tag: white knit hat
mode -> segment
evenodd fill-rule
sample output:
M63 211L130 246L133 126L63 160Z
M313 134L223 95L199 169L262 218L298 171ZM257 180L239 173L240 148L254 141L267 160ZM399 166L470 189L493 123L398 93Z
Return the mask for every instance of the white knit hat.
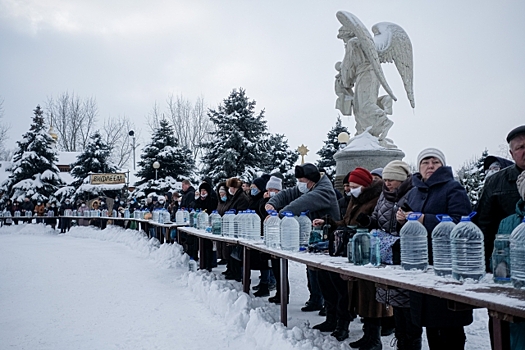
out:
M279 177L273 176L271 176L266 185L266 189L273 189L282 190L282 181Z
M389 163L384 167L383 172L383 180L392 180L405 181L410 173L410 170L408 164L402 161L398 160L394 160Z
M426 158L432 157L436 158L440 160L443 166L445 166L446 165L445 156L441 151L435 148L426 148L420 152L417 158L417 164L418 168L420 164L422 160Z

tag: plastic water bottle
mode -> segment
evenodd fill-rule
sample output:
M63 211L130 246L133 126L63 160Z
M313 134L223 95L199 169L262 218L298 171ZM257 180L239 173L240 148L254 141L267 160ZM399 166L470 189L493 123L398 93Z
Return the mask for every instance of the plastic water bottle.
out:
M188 224L189 226L190 220L190 213L185 209L183 209L183 220L184 218L183 222L184 224Z
M277 212L272 211L269 218L265 221L264 228L264 235L265 245L270 248L278 249L281 245L280 232L280 227L281 221L279 217Z
M352 241L352 255L353 261L355 265L365 265L370 263L370 235L367 229L357 229L357 233L353 236Z
M495 283L510 283L511 279L510 250L510 234L497 234L495 238L494 245L494 249L492 254L491 261L493 275L493 279Z
M152 220L155 222L159 222L159 210L157 209L155 209L152 214Z
M408 222L400 229L401 264L404 270L426 270L428 266L428 251L427 230L417 219L423 214L419 213L411 213L408 217Z
M240 211L240 212L233 216L233 237L238 238L242 238L242 234L241 221L243 218L243 211Z
M281 221L280 227L281 249L289 251L299 251L299 224L295 218L292 212L284 212L284 217Z
M521 289L525 288L525 217L521 224L516 227L512 232L510 236L510 248L511 280L515 288Z
M130 213L129 209L125 209L124 214L124 218L130 218Z
M212 234L219 235L221 235L222 221L222 219L220 215L217 210L214 210L210 216L210 220L212 229Z
M14 217L20 217L21 216L21 212L17 210L17 211L14 212Z
M233 237L234 235L234 223L233 221L235 217L235 211L233 210L227 210L222 218L222 233L224 236L228 236Z
M191 272L196 272L197 270L197 264L195 260L194 260L191 256L188 264L189 270Z
M452 261L451 248L450 235L452 231L456 226L450 216L446 215L435 215L440 222L432 231L432 241L433 261L434 273L438 276L450 276L452 273Z
M176 220L176 224L184 224L184 210L182 209L178 209L175 216Z
M195 227L194 224L195 211L196 210L192 209L191 210L189 213L189 226L191 227Z
M208 213L204 210L198 214L198 228L205 231L209 224L209 217Z
M378 235L377 230L373 230L370 234L370 263L374 266L380 266L381 264L380 242L380 239Z
M462 280L471 279L478 282L485 274L484 240L484 236L481 230L469 219L476 214L475 212L468 216L462 216L461 220L451 232L452 271L452 277L457 280L462 281Z
M259 215L254 211L256 210L248 210L247 213L247 217L245 222L246 226L245 232L246 234L246 238L248 239L257 241L261 239L261 221Z
M307 217L307 212L301 212L301 215L296 219L299 223L300 227L300 237L299 241L300 245L300 250L306 250L308 246L310 236L312 229L312 222L308 216Z

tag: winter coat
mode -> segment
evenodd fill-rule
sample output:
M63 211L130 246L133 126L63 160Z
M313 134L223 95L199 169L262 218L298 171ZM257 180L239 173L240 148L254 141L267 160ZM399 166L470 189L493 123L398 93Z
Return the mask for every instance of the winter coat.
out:
M489 272L490 263L490 259L494 246L494 240L501 220L515 212L516 204L520 199L516 184L516 181L521 171L515 164L502 170L489 177L486 181L484 187L478 206L478 215L473 218L484 234L486 268Z
M227 210L228 206L228 200L224 201L223 202L220 198L219 189L222 187L226 187L226 186L225 182L222 182L217 185L216 190L215 192L218 200L217 209L218 212L222 217ZM231 197L228 193L227 196L228 198Z
M301 212L308 211L308 216L312 220L329 215L333 220L339 220L340 216L337 200L332 184L327 176L322 175L320 179L308 192L304 194L300 192L297 186L281 191L267 202L281 213L285 211L291 211L295 216L299 216Z
M73 208L74 208L72 203L66 204L67 203L63 203L59 208L59 214L60 216L64 216L65 209L66 210L73 210Z
M351 195L346 195L346 192L338 201L339 209L340 213L340 217L344 217L347 208L351 198Z
M32 213L34 209L34 205L29 201L27 202L25 201L21 203L20 208L22 213L26 211L28 211Z
M432 263L431 232L439 222L436 215L447 214L457 223L463 215L468 215L471 211L471 206L465 190L453 177L452 170L449 166L441 166L424 182L420 173L413 174L412 180L414 186L407 195L406 202L414 212L423 212L424 216L423 223L428 233L429 244L428 248L429 254L429 262ZM448 301L445 299L410 291L410 305L412 320L416 325L428 327L459 327L473 323L472 310L458 311L453 311L448 308Z
M186 208L184 209L194 208L195 202L195 195L196 189L192 186L190 186L187 191L182 191L181 194L182 196L179 208Z
M45 208L46 209L44 204L40 204L42 205L37 205L34 207L34 211L37 215L38 216L43 216L45 212Z
M212 197L209 193L204 200L201 196L200 198L195 200L195 209L198 209L205 210L207 214L211 214L213 211L217 209L217 205L218 203L216 197L214 196Z
M264 197L264 192L260 191L256 196L249 195L249 202L248 209L255 210L255 211L261 219L261 221L265 219L267 215L269 214L265 211L264 206L267 202Z
M226 202L226 211L234 209L237 213L244 210L248 209L249 199L245 192L240 188L239 188L233 196L229 198Z

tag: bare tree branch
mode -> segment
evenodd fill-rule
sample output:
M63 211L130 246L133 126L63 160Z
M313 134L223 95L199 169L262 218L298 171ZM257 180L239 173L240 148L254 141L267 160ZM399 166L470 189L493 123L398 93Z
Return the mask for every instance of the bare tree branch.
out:
M111 155L110 160L120 169L125 168L129 161L132 155L133 149L129 133L130 130L135 130L135 137L140 138L140 132L136 131L134 125L127 116L120 116L115 118L110 117L104 120L104 124L101 133L105 142L107 143L111 150Z
M4 115L4 110L3 106L4 100L0 98L0 153L4 153L5 151L5 142L8 138L8 132L10 129L10 125L5 122L1 121Z

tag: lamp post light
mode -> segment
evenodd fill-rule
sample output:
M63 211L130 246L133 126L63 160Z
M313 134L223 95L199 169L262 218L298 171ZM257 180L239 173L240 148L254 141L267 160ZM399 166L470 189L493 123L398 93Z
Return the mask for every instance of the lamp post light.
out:
M134 130L130 130L128 134L131 138L132 136L132 146L131 144L133 151L133 168L135 171L135 155L136 143L135 134Z
M338 134L338 141L340 145L341 150L342 149L346 147L350 138L350 135L346 132L342 132Z
M158 174L158 170L160 167L160 163L157 161L155 161L152 166L155 170L155 180L157 181Z

